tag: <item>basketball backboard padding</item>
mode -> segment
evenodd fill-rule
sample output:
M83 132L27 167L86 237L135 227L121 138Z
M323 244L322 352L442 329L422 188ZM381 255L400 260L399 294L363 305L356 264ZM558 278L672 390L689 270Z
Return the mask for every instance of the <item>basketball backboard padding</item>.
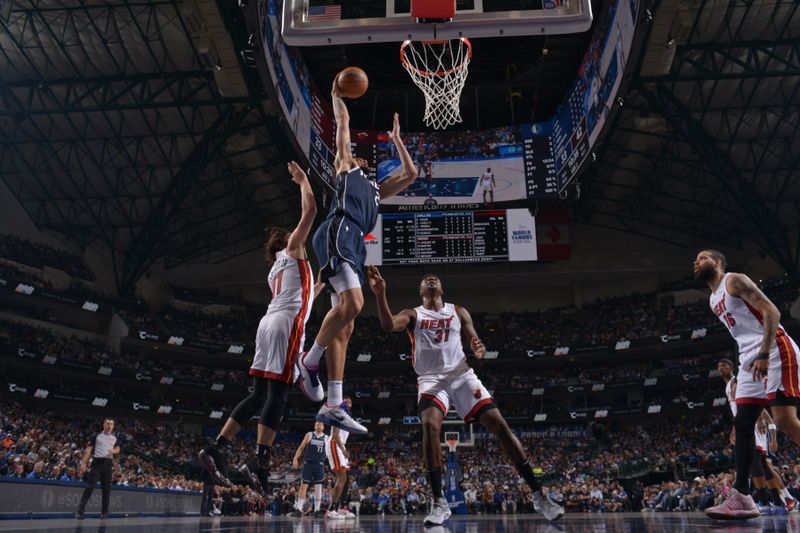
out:
M483 0L475 0L469 9L458 10L453 21L438 23L417 23L410 11L404 13L395 11L395 0L386 0L385 16L366 18L344 18L333 16L309 16L309 5L312 0L284 0L282 16L282 36L285 43L291 46L316 46L386 42L419 41L467 38L529 36L577 33L589 30L592 20L591 0L565 0L561 2L552 2L556 7L552 9L529 9L509 11L483 11Z
M411 0L411 14L414 19L452 19L456 13L456 0Z

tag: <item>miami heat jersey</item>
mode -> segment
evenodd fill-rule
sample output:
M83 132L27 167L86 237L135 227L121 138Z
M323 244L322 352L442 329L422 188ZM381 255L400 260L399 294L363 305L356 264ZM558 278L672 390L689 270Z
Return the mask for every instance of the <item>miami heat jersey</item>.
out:
M730 294L727 289L726 284L728 277L733 273L726 273L716 291L711 294L710 301L711 310L727 328L736 341L739 347L740 359L745 358L755 357L763 341L764 331L762 324L762 317L759 312L748 304L745 300ZM777 330L779 335L783 335L783 328L779 325Z
M412 345L412 364L418 376L429 375L445 374L461 367L468 369L461 342L461 324L453 304L445 303L442 309L438 311L427 309L422 306L415 307L416 319L413 330L410 334Z
M732 387L735 382L735 378L731 378L726 385L725 390L726 397L733 416L735 417L737 413L737 407L734 394L733 395Z
M299 260L289 256L284 249L277 253L275 262L270 270L268 278L272 299L268 307L267 314L283 311L287 311L297 314L304 310L304 321L308 320L311 312L312 290L314 284L313 275L308 260Z

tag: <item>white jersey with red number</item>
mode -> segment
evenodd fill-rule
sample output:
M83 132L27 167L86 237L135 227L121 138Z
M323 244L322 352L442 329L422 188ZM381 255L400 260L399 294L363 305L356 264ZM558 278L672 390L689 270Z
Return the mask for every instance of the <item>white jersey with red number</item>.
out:
M762 324L762 317L758 311L747 303L744 299L731 295L728 291L726 285L727 279L733 273L726 273L716 291L711 294L710 301L710 306L713 312L727 328L738 344L740 357L740 362L744 363L743 359L749 361L757 355L764 337L764 330ZM778 325L778 335L784 334L782 326Z
M494 174L492 173L484 172L482 176L481 177L481 182L480 180L481 186L485 189L490 189L492 186L492 181L494 178Z
M287 311L297 314L305 307L304 324L308 319L312 310L311 300L313 300L312 291L314 283L313 274L308 260L299 260L289 256L284 249L277 253L275 262L270 270L268 278L272 299L267 310L267 315L278 312Z
M418 376L446 374L458 368L468 369L461 341L461 324L453 304L445 303L442 309L438 311L427 309L421 305L415 308L416 318L413 330L410 334L412 346L412 364Z

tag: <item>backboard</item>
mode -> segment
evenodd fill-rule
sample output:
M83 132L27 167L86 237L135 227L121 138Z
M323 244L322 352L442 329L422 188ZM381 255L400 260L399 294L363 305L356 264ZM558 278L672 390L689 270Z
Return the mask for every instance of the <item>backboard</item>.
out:
M385 42L418 41L489 37L549 35L582 32L588 30L592 21L591 0L457 0L456 16L452 21L436 23L419 23L411 16L411 0L364 0L357 2L347 2L343 0L283 0L282 35L285 43L292 46L315 46Z

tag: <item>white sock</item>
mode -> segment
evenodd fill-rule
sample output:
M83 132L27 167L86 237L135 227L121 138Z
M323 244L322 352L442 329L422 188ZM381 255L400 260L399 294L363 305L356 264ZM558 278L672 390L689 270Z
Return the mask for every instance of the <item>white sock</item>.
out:
M323 492L321 484L316 484L314 491L314 499L315 497L314 508L315 512L320 510L321 506L322 498L322 492Z
M327 384L327 388L328 396L326 403L328 407L337 407L341 404L343 400L342 395L342 389L343 381L328 380Z
M780 488L779 493L780 495L784 501L784 502L788 499L794 499L789 491L785 487L781 489Z
M313 345L306 355L304 359L304 363L308 366L313 367L319 364L319 362L326 348L321 346L315 341Z
M304 511L305 498L298 498L296 502L296 509L302 512Z

